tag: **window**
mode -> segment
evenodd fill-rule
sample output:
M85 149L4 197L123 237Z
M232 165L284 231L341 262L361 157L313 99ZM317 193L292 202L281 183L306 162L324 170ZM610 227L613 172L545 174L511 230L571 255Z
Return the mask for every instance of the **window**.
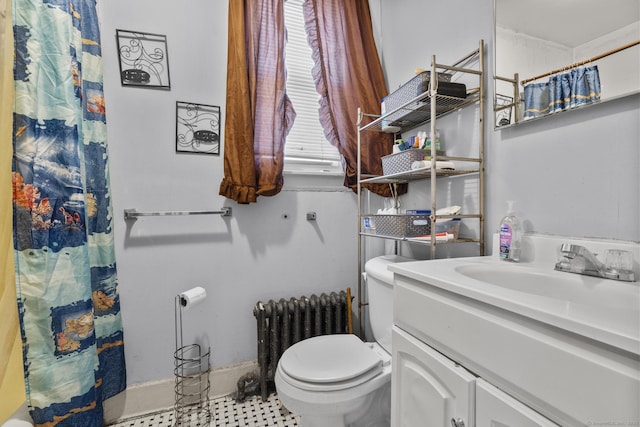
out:
M302 4L304 0L286 0L284 6L287 31L286 57L287 79L287 93L297 114L292 128L287 137L285 147L285 170L309 173L342 173L339 151L327 141L320 123L318 110L320 97L316 90L312 74L313 62L311 49L308 44L305 30Z

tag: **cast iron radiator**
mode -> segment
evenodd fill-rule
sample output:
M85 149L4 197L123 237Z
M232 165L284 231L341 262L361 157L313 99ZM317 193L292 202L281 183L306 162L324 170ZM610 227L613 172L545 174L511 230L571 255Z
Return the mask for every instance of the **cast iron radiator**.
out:
M333 292L317 296L294 298L288 300L282 299L278 301L257 302L252 312L257 319L258 377L261 397L263 401L267 399L269 392L269 387L272 386L279 358L288 347L304 339L320 335L348 333L352 330L351 321L351 303L350 288L345 291Z

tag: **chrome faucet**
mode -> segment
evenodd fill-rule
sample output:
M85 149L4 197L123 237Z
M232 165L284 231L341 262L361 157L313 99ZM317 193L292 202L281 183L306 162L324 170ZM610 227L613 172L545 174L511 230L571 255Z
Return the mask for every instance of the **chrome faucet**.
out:
M569 243L563 243L560 247L560 251L563 258L555 264L555 270L604 278L625 281L635 281L634 273L630 270L625 270L608 267L597 258L596 255L583 246Z

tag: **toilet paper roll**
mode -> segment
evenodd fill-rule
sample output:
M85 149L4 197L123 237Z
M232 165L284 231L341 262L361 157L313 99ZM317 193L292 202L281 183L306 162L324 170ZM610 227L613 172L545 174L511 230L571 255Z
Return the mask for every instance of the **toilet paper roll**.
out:
M194 305L198 304L206 298L206 290L201 287L195 287L185 291L180 294L180 303L182 308L187 309Z

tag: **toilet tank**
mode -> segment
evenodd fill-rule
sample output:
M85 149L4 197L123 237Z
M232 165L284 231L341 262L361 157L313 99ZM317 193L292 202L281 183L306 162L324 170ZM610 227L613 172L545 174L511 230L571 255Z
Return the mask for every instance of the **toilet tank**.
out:
M391 331L393 323L393 273L387 269L389 264L401 262L415 261L412 259L395 255L386 255L373 258L366 262L364 275L367 290L369 318L374 338L387 352L391 353Z

